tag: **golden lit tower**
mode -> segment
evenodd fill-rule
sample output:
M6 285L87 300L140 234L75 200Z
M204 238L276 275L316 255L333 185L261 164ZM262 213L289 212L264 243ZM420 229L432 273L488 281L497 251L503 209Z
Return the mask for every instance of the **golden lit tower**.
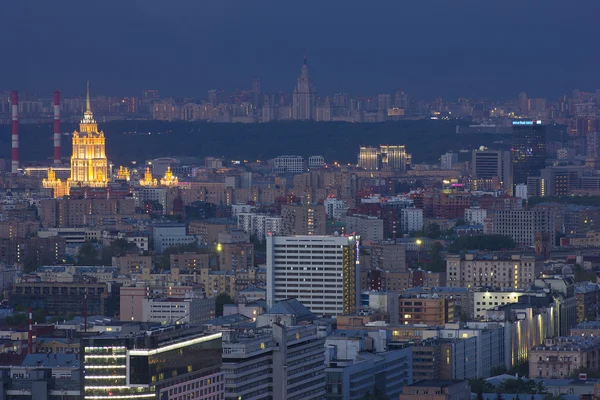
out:
M98 127L91 110L90 99L90 87L88 80L87 85L86 108L83 118L80 123L80 132L74 131L72 142L73 151L71 159L71 176L69 184L71 187L76 186L103 187L107 186L108 174L108 165L105 153L105 137L103 131L98 132Z

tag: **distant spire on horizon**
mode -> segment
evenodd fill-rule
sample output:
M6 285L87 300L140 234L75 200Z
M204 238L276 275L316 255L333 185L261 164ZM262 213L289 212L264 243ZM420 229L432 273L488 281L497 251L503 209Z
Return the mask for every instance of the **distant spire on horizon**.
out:
M91 112L90 92L90 82L91 81L87 80L87 85L86 104L86 112Z

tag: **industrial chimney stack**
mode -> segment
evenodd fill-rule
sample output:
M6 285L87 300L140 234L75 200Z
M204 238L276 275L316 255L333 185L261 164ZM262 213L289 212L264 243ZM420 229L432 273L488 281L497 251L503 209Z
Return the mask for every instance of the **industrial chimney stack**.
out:
M19 164L19 148L18 125L18 91L12 91L11 105L12 109L12 162L11 171L13 175L17 175Z
M58 166L61 162L60 150L61 146L60 120L60 91L56 90L54 93L54 154L54 164Z

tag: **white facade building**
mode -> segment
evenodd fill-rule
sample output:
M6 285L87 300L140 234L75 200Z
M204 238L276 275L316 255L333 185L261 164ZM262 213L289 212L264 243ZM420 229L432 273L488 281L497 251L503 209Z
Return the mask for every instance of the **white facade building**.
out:
M290 298L295 298L315 314L322 316L333 316L353 312L360 303L360 285L358 257L358 238L353 236L345 237L305 235L307 236L267 236L267 303L270 307L277 302Z
M317 155L319 156L310 156L308 159L308 167L311 168L320 168L324 166L325 165L325 161L323 156Z
M406 208L401 210L402 228L402 232L411 232L422 231L424 223L423 216L423 209L412 207L414 208Z
M467 223L477 225L483 225L484 221L487 216L487 210L479 208L469 208L464 210L464 218Z
M248 213L240 213L238 216L238 229L241 229L253 236L256 237L263 242L268 234L277 235L281 234L282 230L282 218L278 216L271 216L262 214Z
M329 197L324 200L324 205L327 216L327 218L332 219L340 220L344 216L345 216L347 211L349 207L344 200L337 199L334 197Z
M277 157L273 159L273 173L303 173L305 170L305 165L303 157L299 156L289 155L283 155Z
M515 197L523 199L527 199L528 197L528 195L527 184L522 183L524 184L517 184L515 187Z

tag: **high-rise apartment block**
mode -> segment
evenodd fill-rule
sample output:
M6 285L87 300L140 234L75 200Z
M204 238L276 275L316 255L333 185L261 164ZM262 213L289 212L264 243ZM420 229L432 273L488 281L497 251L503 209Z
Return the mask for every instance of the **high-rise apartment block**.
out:
M383 219L371 216L363 215L350 215L345 218L346 226L346 232L359 235L364 240L379 241L384 239L383 223Z
M351 236L271 236L267 237L267 302L270 307L276 302L290 298L296 298L312 312L318 315L334 316L354 311L359 303L360 287L358 256L358 238Z
M281 231L283 235L323 235L326 231L326 220L327 218L324 206L320 205L313 206L311 205L283 205L281 209Z
M451 170L457 163L458 165L458 154L453 152L449 152L441 156L441 169L444 170Z
M282 218L279 216L272 216L263 214L249 213L238 213L238 228L243 230L263 242L268 234L279 235L282 233Z
M550 246L554 246L556 234L555 225L556 213L554 209L550 208L536 207L530 210L519 210L497 211L493 214L491 223L483 227L486 234L508 235L520 246L531 247L535 246L535 237L536 233L541 233L548 236L548 241Z
M419 231L423 229L424 222L423 217L423 208L406 208L401 210L401 227L403 232L414 232Z

